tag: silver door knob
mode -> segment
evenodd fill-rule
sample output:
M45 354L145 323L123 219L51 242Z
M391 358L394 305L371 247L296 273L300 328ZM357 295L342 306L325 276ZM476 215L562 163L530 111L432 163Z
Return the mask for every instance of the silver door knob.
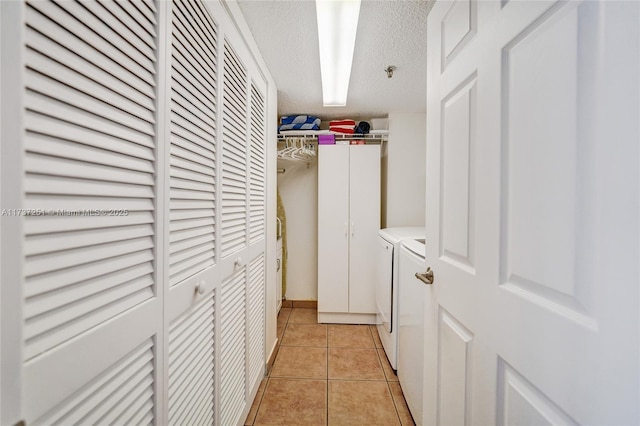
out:
M429 267L428 267L425 273L416 273L414 276L425 284L429 285L433 284L434 280L434 275L433 270Z

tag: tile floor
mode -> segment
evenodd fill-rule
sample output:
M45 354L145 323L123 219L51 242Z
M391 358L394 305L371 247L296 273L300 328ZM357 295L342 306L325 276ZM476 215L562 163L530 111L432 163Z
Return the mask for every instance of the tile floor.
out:
M278 317L277 330L280 346L273 366L267 377L262 382L244 425L414 425L396 376L386 358L375 327L366 325L326 325L317 323L317 310L310 308L283 308Z

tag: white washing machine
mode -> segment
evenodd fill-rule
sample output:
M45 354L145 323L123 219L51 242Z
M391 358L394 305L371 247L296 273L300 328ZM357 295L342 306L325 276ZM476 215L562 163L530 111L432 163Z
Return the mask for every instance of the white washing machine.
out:
M408 239L424 239L426 229L418 227L398 227L396 228L388 228L380 230L378 239L379 243L377 265L378 269L376 287L377 321L377 327L379 336L388 359L393 369L397 369L398 325L398 272L400 245L401 241Z
M429 286L425 287L424 283L416 277L416 273L424 273L426 268L424 239L407 239L402 242L399 251L399 292L397 330L398 328L398 348L397 367L398 377L405 399L416 424L423 424L422 404L423 406L424 336L425 292L430 290Z

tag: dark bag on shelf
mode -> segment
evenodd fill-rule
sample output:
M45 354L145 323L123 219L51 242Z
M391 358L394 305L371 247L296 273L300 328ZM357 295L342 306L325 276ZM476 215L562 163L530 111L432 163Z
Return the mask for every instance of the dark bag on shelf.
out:
M370 125L368 122L364 121L360 121L358 125L356 127L354 131L354 134L368 134L370 130Z

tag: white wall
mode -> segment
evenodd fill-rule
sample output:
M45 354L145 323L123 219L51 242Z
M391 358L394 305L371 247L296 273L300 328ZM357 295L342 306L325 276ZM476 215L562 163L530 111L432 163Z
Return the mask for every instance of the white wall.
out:
M426 115L422 113L389 113L389 139L386 150L386 155L383 159L383 190L386 186L386 195L384 189L382 198L383 208L383 227L416 226L424 226L425 214L425 169L426 147Z
M292 300L317 300L317 198L318 194L317 185L317 163L313 162L308 165L301 163L285 162L279 159L278 167L285 168L287 172L278 175L278 186L285 209L287 226L287 247L288 251L287 268L287 281L286 298Z

